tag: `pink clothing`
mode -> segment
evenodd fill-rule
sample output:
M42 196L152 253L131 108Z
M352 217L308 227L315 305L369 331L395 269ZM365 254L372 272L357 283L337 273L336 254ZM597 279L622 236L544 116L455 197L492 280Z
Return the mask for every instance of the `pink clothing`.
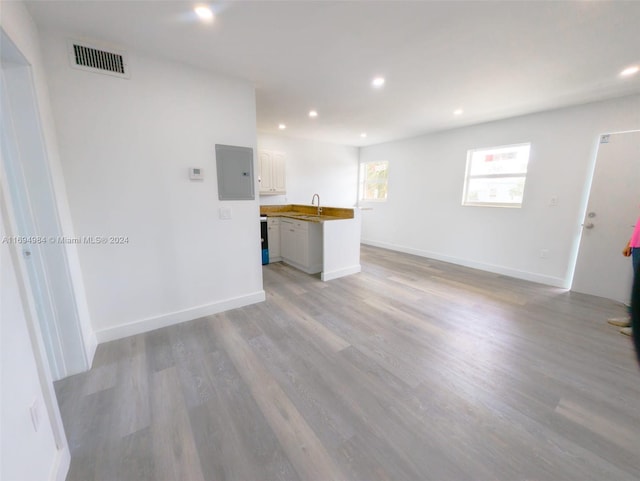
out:
M635 248L640 248L640 216L636 222L635 227L630 240L630 247Z

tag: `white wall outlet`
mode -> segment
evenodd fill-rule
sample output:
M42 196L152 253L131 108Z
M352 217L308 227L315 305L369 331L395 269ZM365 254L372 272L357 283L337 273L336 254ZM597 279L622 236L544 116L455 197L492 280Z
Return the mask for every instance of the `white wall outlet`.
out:
M190 168L189 169L189 176L191 180L203 180L204 178L203 173L203 169L198 167L192 167Z
M553 207L553 206L557 206L559 202L559 200L558 196L553 196L550 198L549 205Z
M540 258L544 259L548 258L549 250L547 249L541 249L540 252Z
M38 399L35 399L29 408L31 419L33 426L35 432L38 432L40 424L40 407Z
M228 220L232 218L232 211L231 207L223 207L219 208L219 218L223 220Z

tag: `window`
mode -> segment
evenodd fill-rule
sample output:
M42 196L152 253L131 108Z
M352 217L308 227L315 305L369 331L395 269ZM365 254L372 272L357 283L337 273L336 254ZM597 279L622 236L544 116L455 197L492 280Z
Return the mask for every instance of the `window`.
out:
M359 199L362 201L384 201L387 199L388 185L388 161L380 161L376 162L365 162L360 164L360 172Z
M468 150L467 162L462 204L466 206L482 206L521 207L522 203L531 143L484 149Z

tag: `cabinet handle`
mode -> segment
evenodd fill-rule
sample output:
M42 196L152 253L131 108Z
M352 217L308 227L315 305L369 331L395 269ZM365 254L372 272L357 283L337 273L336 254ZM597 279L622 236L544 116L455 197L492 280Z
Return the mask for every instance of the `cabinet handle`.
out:
M290 232L295 232L295 230L291 229L290 228Z

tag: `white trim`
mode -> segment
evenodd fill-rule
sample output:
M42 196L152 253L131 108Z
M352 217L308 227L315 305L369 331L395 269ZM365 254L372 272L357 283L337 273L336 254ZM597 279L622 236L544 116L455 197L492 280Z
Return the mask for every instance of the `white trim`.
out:
M598 153L603 135L613 135L640 132L640 129L634 129L630 130L609 132L602 132L598 134L592 146L593 149L589 159L589 165L588 176L584 185L586 186L581 202L579 219L585 219L587 214L588 204L594 177ZM573 286L573 282L578 259L581 241L583 233L583 229L578 229L578 234L575 236L570 255L569 267L569 271L567 275L569 286Z
M529 272L491 264L478 262L444 255L432 252L394 244L362 239L362 244L378 247L419 256L463 266L490 272L528 281L540 283L551 286L566 289L570 289L566 279Z
M65 481L67 475L70 467L71 456L68 447L57 451L55 459L49 477L49 481Z
M361 272L361 264L352 266L332 271L324 272L321 273L321 281L329 281L334 279L343 277Z
M522 203L513 203L483 202L467 202L462 204L462 207L486 207L511 208L522 208Z
M180 311L169 313L159 316L140 320L96 331L97 342L101 343L119 339L192 320L225 311L265 301L266 297L264 289L250 294L192 308Z
M388 198L388 190L389 180L388 176L385 182L378 182L378 184L385 185L387 188L387 197L379 199L368 199L362 198L365 184L367 182L367 178L362 176L364 169L363 167L368 164L379 164L383 163L387 165L387 172L389 169L390 164L388 160L371 160L362 162L361 163L359 159L358 164L358 190L357 201L356 205L360 205L362 203L382 203L387 202Z
M87 348L77 306L76 290L69 267L66 249L61 249L54 255L63 257L62 267L53 273L47 262L54 253L45 254L39 246L35 245L30 248L33 253L28 270L29 287L37 298L37 303L42 306L47 315L39 321L52 376L55 380L90 369ZM16 108L16 103L28 113L29 120L34 126L29 125L29 134L38 153L27 158L36 159L38 168L42 170L46 184L46 194L52 202L47 207L52 210L44 213L53 223L56 231L48 234L61 235L62 227L56 190L54 186L50 168L50 160L45 141L32 67L28 65L17 68L8 69L2 64L2 105L9 114L12 130L25 130L23 123L13 126L14 120L12 113ZM4 161L18 187L18 194L13 197L7 185L7 195L13 202L12 212L16 215L14 219L17 233L17 226L24 228L26 224L35 227L39 219L32 209L33 195L26 186L27 181L22 166L21 146L15 137L17 132L3 132L3 138L14 152L10 152ZM62 288L69 291L63 294L72 298L71 306L62 313L58 311L60 304L55 300L62 295L52 290L51 276L55 276L59 285L66 284ZM2 40L14 50L19 52L8 36L2 31ZM38 296L32 288L32 284L46 294ZM57 321L62 318L66 319L64 325ZM13 103L9 101L12 93L15 98Z
M95 332L93 330L86 339L85 350L89 369L91 369L95 355L98 345L98 340Z
M501 146L471 149L467 150L467 156L464 181L463 185L462 206L483 207L490 206L504 208L521 208L524 200L524 191L520 202L509 203L501 202L492 202L488 201L482 202L476 202L468 200L468 192L469 184L471 180L479 179L524 178L523 190L526 184L528 169L528 164L531 158L531 153L532 147L531 142L521 143ZM517 149L523 147L528 147L527 165L524 172L515 172L504 174L481 174L471 175L473 155L478 152L486 152L511 149Z
M293 267L307 274L313 275L322 272L322 264L320 263L314 264L308 267L304 266L304 265L286 258L282 258L281 262L288 265Z

